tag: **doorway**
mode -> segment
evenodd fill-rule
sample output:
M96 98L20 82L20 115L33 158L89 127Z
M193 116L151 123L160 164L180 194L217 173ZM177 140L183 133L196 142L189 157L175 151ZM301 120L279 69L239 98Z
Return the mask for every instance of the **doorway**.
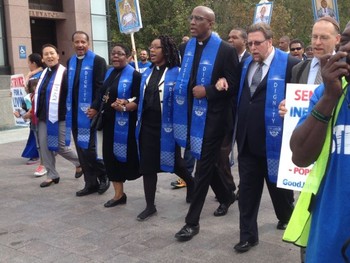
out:
M45 19L36 19L30 18L31 31L32 45L32 52L41 54L41 50L43 45L48 43L56 46L57 48L56 27L56 22L55 20Z

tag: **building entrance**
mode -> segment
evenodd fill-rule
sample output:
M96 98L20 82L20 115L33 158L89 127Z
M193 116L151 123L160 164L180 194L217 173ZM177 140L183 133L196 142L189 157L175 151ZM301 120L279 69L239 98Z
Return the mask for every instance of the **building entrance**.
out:
M56 27L56 22L55 20L45 19L35 19L31 18L30 22L31 28L32 45L32 49L33 53L37 53L41 54L41 49L44 44L52 44L56 46L57 48Z

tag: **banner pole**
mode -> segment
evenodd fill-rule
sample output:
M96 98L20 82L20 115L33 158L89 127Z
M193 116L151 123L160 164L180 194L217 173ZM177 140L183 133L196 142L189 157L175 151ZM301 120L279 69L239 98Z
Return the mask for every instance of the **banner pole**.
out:
M134 32L133 32L130 34L131 38L132 46L132 50L135 51L134 57L135 67L136 70L139 71L137 57L136 47L134 37Z

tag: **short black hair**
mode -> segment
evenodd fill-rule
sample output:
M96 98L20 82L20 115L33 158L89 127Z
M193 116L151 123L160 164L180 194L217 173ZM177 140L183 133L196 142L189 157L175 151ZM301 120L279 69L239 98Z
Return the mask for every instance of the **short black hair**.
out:
M58 49L55 45L49 43L45 44L42 46L42 52L44 48L49 47L53 48L56 52L58 55L59 53Z
M32 63L34 63L39 67L44 67L44 64L43 64L41 55L37 53L33 53L28 56L28 60Z
M126 55L126 57L129 57L131 55L131 51L129 47L121 43L116 43L114 44L112 49L117 46L121 47L124 51Z
M82 31L75 31L72 35L72 41L74 41L74 36L77 34L82 34L86 36L87 41L89 41L89 36L86 32Z
M297 43L299 43L303 49L304 47L304 42L299 39L294 39L290 42L289 47L290 49L291 47L291 45Z

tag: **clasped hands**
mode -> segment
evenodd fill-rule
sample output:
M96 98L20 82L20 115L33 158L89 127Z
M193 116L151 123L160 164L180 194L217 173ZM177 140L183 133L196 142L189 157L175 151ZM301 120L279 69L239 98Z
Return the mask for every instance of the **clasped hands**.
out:
M123 112L121 111L126 111L126 106L129 102L128 100L124 99L119 99L117 98L111 105L111 107L117 111Z

